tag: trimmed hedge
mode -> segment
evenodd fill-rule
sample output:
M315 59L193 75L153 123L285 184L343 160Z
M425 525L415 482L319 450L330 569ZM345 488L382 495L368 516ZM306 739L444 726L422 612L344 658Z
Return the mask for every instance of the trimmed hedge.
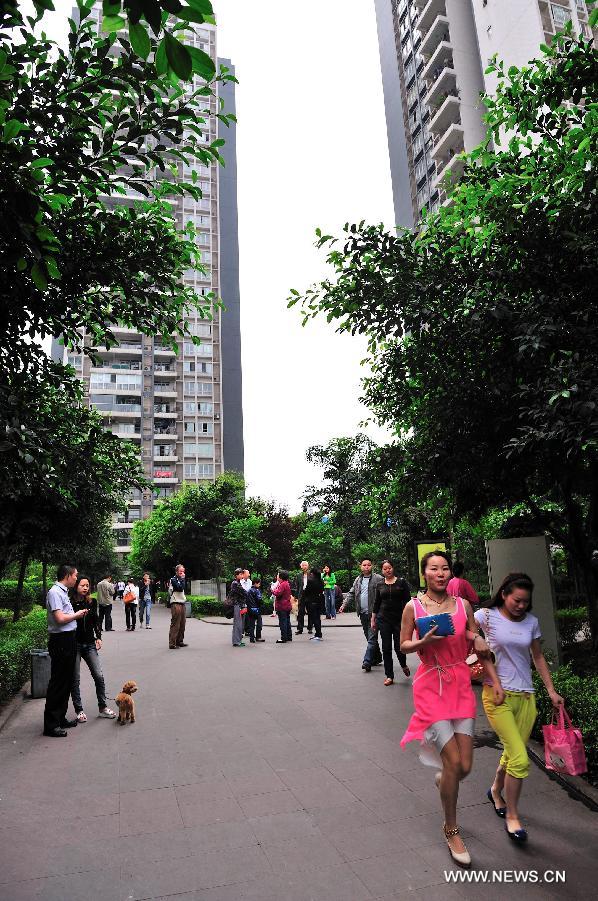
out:
M224 616L225 612L223 603L218 601L217 598L205 596L187 596L187 600L191 601L192 616L199 618L209 616ZM268 600L264 600L262 604L262 614L271 614L273 609L272 603Z
M575 608L564 608L556 611L556 616L560 638L563 645L575 643L576 633L583 632L586 639L590 638L591 634L587 606L580 606Z
M586 777L593 785L598 785L598 675L580 677L572 671L569 663L552 672L552 678L556 690L565 700L566 709L574 725L582 731L588 764L588 773ZM538 673L534 671L533 675L538 713L532 736L542 742L542 725L550 723L552 714L552 706Z
M35 604L40 602L42 590L42 585L38 581L25 581L23 585L21 603L21 609L24 613L30 611ZM0 581L0 608L14 609L17 593L18 580L5 579Z
M4 701L16 693L29 676L30 670L30 650L36 648L46 648L48 639L47 624L47 613L45 609L36 606L30 613L23 617L16 623L11 623L5 626L0 633L0 701Z

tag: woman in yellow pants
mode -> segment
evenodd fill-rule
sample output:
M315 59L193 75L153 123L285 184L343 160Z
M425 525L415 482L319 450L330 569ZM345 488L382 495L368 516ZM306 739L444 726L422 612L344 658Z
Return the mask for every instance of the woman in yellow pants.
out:
M504 748L493 783L487 794L498 816L505 818L505 830L514 842L525 842L528 836L519 819L518 804L524 777L528 776L529 762L526 745L536 718L536 708L530 661L530 653L554 707L563 705L563 698L556 693L541 647L539 622L531 612L534 584L525 573L512 573L505 578L487 609L475 612L476 621L484 631L486 640L496 657L496 674L505 694L504 702L495 704L490 676L484 680L483 705L490 724L500 739Z

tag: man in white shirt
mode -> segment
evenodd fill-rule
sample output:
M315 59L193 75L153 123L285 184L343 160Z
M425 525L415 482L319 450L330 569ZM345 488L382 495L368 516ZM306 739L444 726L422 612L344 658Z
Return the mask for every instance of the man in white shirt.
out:
M67 737L66 729L77 726L77 720L67 721L66 716L71 688L77 650L76 635L77 621L87 614L87 608L74 612L68 593L76 584L78 573L76 567L69 565L61 565L58 569L56 582L49 590L46 601L48 628L48 647L51 663L51 673L46 695L43 735L50 737Z

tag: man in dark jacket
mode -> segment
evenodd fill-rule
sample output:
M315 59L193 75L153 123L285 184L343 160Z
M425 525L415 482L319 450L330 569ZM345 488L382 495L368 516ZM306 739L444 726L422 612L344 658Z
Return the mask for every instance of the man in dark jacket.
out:
M378 634L378 629L372 630L371 625L371 619L377 585L383 581L383 576L372 572L372 560L364 559L360 564L361 573L354 582L343 604L338 611L342 614L351 602L355 603L356 611L361 623L367 641L367 645L362 665L364 671L369 672L372 666L378 665L383 661L379 645Z
M310 609L307 605L303 596L306 585L309 572L309 563L303 560L300 564L301 573L294 582L293 589L293 596L298 600L297 627L296 635L303 634L305 615L307 611L308 623L308 633L312 634L313 626Z
M169 648L174 649L188 646L184 641L186 617L185 572L185 568L182 564L178 564L175 570L175 574L170 580L168 589L171 607L171 623L169 633Z
M245 647L245 643L243 642L245 613L241 612L247 610L248 595L241 583L245 571L241 568L237 568L230 588L229 595L233 602L233 617L232 640L233 647Z

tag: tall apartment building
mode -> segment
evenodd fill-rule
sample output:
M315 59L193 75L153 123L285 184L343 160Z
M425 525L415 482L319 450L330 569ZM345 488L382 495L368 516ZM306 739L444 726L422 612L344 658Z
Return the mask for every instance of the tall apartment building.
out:
M585 0L417 0L375 0L390 157L396 224L412 228L420 219L424 209L435 209L447 199L446 187L458 179L464 166L459 154L474 149L485 137L481 92L493 93L497 78L483 72L494 53L508 65L522 66L540 54L540 44L549 42L568 20L572 21L575 32L591 36Z
M221 297L226 309L216 310L211 321L192 315L187 322L190 332L201 339L200 346L188 341L178 341L178 353L159 340L127 328L113 329L120 342L114 348L98 348L100 363L92 365L87 355L73 354L68 357L82 379L87 403L102 415L107 429L138 446L145 476L153 483L153 490L131 492L127 509L113 524L116 550L123 555L130 550L130 532L135 522L150 515L155 503L177 491L184 482L212 481L226 469L243 473L244 463L238 251L236 143L234 124L227 128L211 115L202 138L206 144L221 136L227 141L221 151L227 166L197 164L190 168L179 163L179 178L190 179L192 168L198 173L203 197L197 201L189 196L171 198L178 226L193 220L205 272L187 270L184 283L194 286L198 294ZM216 27L205 25L196 27L195 45L232 70L230 60L218 60ZM234 83L218 87L224 97L226 112L234 112L235 100ZM213 115L217 112L215 99L206 98ZM92 11L98 22L101 16L101 5ZM138 198L131 196L117 202L134 203Z

